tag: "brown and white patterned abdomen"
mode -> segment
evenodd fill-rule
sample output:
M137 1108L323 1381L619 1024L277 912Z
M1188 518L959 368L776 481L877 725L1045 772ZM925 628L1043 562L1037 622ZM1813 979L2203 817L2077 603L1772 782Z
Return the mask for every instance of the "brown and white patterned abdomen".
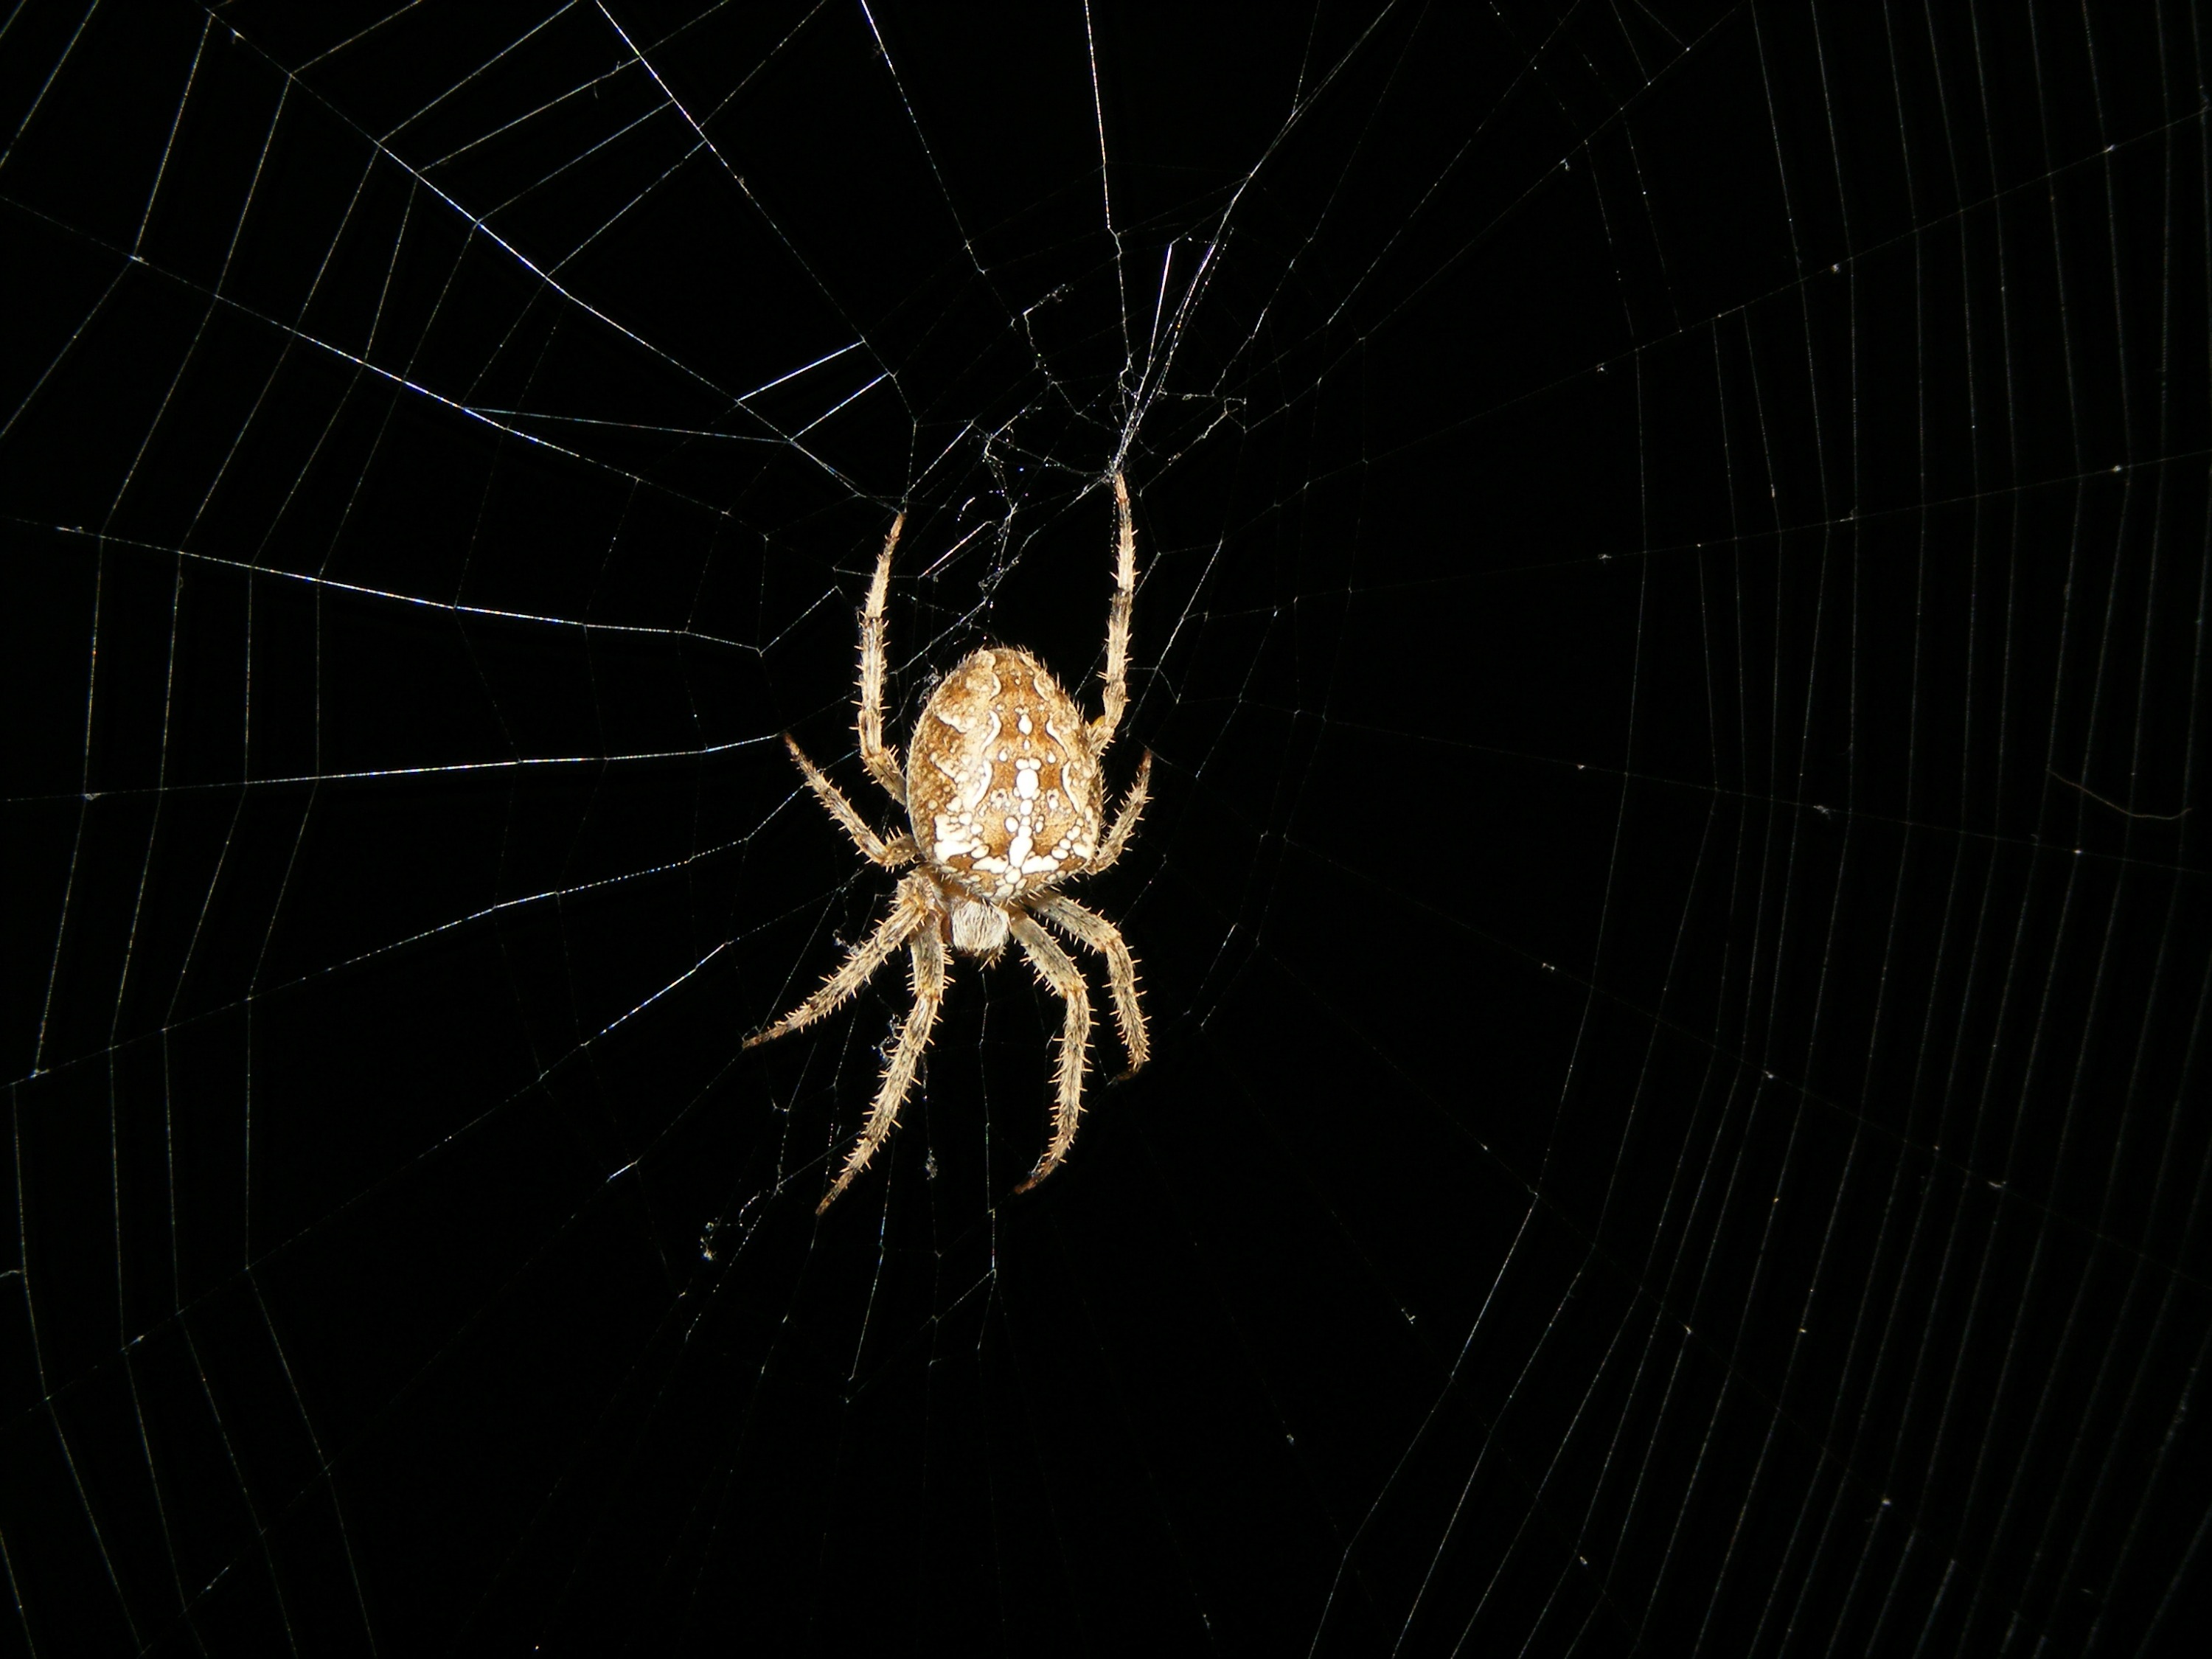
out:
M937 688L917 722L909 749L907 791L912 828L926 859L981 896L1000 902L1056 883L1080 871L1097 852L1103 810L1098 768L1084 714L1036 659L1023 650L1002 647L979 650L960 662Z

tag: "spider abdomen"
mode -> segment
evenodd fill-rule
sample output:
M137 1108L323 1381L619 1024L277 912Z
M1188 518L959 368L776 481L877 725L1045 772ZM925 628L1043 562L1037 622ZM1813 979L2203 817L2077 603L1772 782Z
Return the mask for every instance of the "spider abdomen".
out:
M1036 658L1018 648L997 647L975 651L954 667L933 693L916 724L908 759L907 796L914 834L926 860L986 898L1003 902L1063 880L1085 868L1097 851L1103 813L1098 764L1082 711Z

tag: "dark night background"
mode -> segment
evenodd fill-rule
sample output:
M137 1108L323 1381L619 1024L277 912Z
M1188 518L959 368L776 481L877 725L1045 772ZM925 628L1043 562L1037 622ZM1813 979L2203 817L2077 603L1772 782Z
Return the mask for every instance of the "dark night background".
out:
M2203 21L2190 7L1853 3L1303 7L541 4L25 8L0 33L0 505L8 550L8 1254L0 1283L0 1528L10 1644L34 1652L2116 1653L2167 1652L2206 1551L2206 749L2209 190ZM945 1024L888 1152L825 1218L812 1208L867 1103L902 975L810 1033L742 1055L737 1043L824 974L890 891L802 792L776 735L792 730L879 823L850 738L855 607L890 514L909 514L889 609L898 735L945 664L987 639L1026 642L1096 697L1116 458L1136 490L1142 582L1117 787L1150 746L1155 803L1124 864L1084 890L1139 953L1158 1057L1129 1082L1103 1026L1075 1157L1030 1195L1057 1014L1018 964L957 964Z

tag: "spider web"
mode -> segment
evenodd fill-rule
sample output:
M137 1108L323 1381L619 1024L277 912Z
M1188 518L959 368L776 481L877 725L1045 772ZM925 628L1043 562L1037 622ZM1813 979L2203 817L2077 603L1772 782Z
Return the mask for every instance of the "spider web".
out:
M2206 1549L2203 1030L2212 963L2201 777L2212 218L2201 22L2186 7L1582 4L1150 14L1070 4L957 24L918 7L540 4L15 9L0 27L0 173L12 359L0 395L9 593L10 1167L0 1538L17 1638L31 1651L827 1649L1798 1654L2159 1651ZM1117 789L1149 746L1156 801L1121 866L1082 890L1138 951L1158 1054L1126 1083L1103 1030L1076 1156L1046 1187L1010 1200L1043 1136L1055 1006L1016 967L957 963L945 1019L897 1135L826 1218L812 1209L866 1107L905 989L890 972L821 1027L741 1057L738 1041L806 992L889 898L790 769L787 729L883 824L851 736L855 608L890 515L908 513L889 613L894 731L962 651L1019 641L1097 698L1115 465L1136 492L1141 579Z

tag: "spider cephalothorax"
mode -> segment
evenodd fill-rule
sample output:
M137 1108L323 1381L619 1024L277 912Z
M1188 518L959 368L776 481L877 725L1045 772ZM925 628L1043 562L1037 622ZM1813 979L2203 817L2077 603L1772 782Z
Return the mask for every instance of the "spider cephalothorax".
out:
M889 870L919 866L901 880L894 908L809 1000L744 1044L752 1047L812 1024L852 996L903 944L910 954L915 1007L900 1027L866 1127L819 1208L825 1210L862 1170L894 1125L945 994L947 951L994 961L1011 934L1042 980L1065 1000L1053 1137L1021 1191L1049 1176L1069 1152L1079 1115L1090 1024L1088 993L1080 971L1038 919L1105 957L1116 1021L1133 1072L1149 1055L1133 955L1115 925L1052 889L1070 878L1102 871L1117 859L1145 804L1152 756L1144 754L1129 792L1107 828L1101 763L1126 708L1127 660L1135 572L1133 533L1126 483L1115 473L1116 577L1109 619L1102 714L1088 720L1042 663L1027 651L1003 647L977 650L957 664L935 690L916 722L905 771L882 736L884 619L890 568L904 520L896 519L879 556L861 620L858 731L862 763L908 815L908 831L880 837L787 736L786 740L809 786L868 859Z

